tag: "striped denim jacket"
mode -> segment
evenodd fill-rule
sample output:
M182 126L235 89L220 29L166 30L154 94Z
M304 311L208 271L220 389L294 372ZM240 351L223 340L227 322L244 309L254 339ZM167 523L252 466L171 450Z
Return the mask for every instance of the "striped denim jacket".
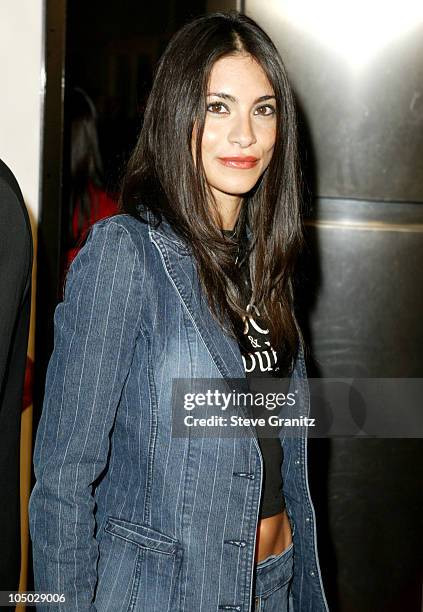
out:
M164 220L158 227L124 214L97 222L68 272L64 301L57 306L54 318L55 342L47 373L44 403L33 452L36 480L29 503L30 529L33 546L35 590L65 597L65 602L36 608L40 610L172 612L217 612L224 610L250 612L252 606L254 557L262 482L262 458L256 435L201 437L172 435L172 379L184 378L245 379L239 345L221 329L209 310L197 282L197 272L192 252ZM287 511L294 526L294 570L292 600L294 611L327 611L316 546L315 516L307 479L307 427L300 427L298 436L279 435L284 453L282 476ZM290 410L293 417L309 415L309 395L303 348L300 344L289 391L298 390L298 400Z

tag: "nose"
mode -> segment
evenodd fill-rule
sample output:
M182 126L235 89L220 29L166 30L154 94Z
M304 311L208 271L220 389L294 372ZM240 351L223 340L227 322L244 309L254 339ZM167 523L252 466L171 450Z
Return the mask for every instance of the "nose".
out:
M228 137L229 141L234 144L239 144L239 147L246 148L257 142L256 135L255 135L250 115L246 113L242 113L235 117L234 117Z

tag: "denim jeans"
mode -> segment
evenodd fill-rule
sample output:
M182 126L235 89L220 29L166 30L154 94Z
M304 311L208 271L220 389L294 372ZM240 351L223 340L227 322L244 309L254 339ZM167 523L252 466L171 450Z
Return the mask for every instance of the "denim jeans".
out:
M270 555L255 565L254 574L254 588L253 607L252 612L293 612L293 605L291 591L291 586L293 574L293 550L294 544L292 540L290 545L278 555ZM290 516L288 515L291 528L291 533L294 537L295 529L295 525Z
M293 612L292 599L290 596L290 590L293 573L293 541L283 552L278 555L271 555L256 565L255 570L254 612Z

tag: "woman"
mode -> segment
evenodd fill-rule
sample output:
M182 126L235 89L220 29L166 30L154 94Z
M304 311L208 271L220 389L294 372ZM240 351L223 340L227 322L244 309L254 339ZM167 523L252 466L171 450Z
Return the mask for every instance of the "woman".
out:
M105 191L103 183L103 166L100 154L97 132L97 114L93 102L81 88L73 88L68 99L69 112L71 120L70 135L71 153L70 157L71 173L69 216L65 270L69 267L79 250L79 245L89 229L96 221L115 214L118 210L117 202Z
M48 368L45 402L37 437L34 459L37 481L29 503L36 589L65 594L67 610L201 611L240 610L327 610L317 558L313 508L307 483L305 426L294 436L281 431L276 439L260 438L251 426L240 436L196 436L188 426L180 437L173 435L173 382L207 380L253 382L262 376L288 374L296 402L286 408L285 417L307 416L309 406L303 347L293 309L292 282L293 265L301 244L294 105L285 70L273 43L252 20L236 13L208 15L185 26L175 35L161 59L146 110L142 132L128 168L122 191L123 214L96 224L68 274L65 298L55 313L55 348Z

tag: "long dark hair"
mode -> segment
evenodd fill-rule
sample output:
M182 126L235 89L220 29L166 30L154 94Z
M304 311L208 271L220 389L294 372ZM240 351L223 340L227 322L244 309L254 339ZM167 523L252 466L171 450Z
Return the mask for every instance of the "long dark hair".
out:
M69 229L70 233L69 240L70 244L78 239L79 235L90 219L91 209L98 204L90 198L89 189L90 183L98 187L103 187L103 168L99 148L97 130L97 114L94 104L86 92L76 86L69 92L68 105L70 117L70 161L71 171L69 213ZM74 211L78 205L78 236L74 237L72 232Z
M251 299L267 322L273 347L284 351L289 360L295 357L300 331L295 317L292 279L296 258L303 244L301 217L300 174L297 151L297 130L295 105L285 68L275 46L267 35L252 19L236 12L211 14L194 20L179 30L170 42L159 63L145 113L144 122L138 142L128 165L122 188L120 205L122 210L140 218L140 204L149 208L160 222L163 215L179 236L189 244L196 259L200 284L206 295L213 314L229 334L239 339L239 320L246 313L240 277L233 260L233 248L215 224L210 211L210 205L216 206L207 182L201 159L201 144L205 121L207 87L213 64L223 56L246 53L255 58L264 71L275 93L277 109L277 124L276 141L271 162L256 186L244 197L237 227L241 233L246 223L253 234L248 253L252 290ZM196 161L193 160L191 145L194 123L196 127Z

